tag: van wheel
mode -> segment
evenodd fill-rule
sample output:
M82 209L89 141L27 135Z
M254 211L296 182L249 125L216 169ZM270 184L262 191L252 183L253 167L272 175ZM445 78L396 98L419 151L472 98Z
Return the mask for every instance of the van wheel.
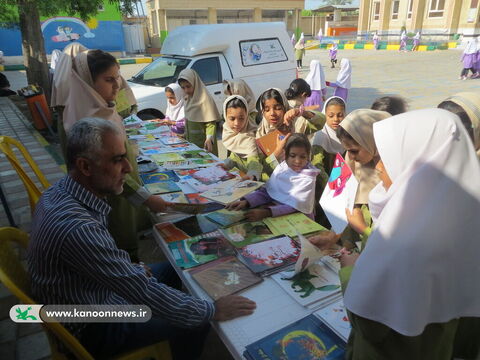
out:
M143 120L147 120L158 119L156 118L162 119L165 117L163 113L157 110L153 109L146 109L148 110L143 110L138 113L137 114L138 117Z

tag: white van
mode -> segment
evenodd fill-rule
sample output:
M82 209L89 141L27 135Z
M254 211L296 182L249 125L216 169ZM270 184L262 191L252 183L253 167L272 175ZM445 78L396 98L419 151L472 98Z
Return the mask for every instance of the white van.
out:
M293 48L284 23L271 23L257 23L194 25L181 26L170 32L164 43L161 51L162 55L129 80L129 84L133 91L138 103L139 116L144 119L155 118L163 118L167 103L164 91L165 86L176 81L179 74L184 68L192 68L197 72L215 100L221 114L225 96L223 92L223 80L235 78L241 78L250 86L257 98L269 87L276 87L283 90L287 89L291 81L296 78L296 69Z

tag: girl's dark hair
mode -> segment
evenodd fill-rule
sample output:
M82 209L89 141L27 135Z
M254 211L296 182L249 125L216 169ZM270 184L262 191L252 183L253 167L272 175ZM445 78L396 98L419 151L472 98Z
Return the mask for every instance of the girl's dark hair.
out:
M226 109L233 108L241 108L247 111L247 109L245 105L241 100L237 98L233 98L227 103L226 108Z
M287 158L289 154L292 147L300 147L305 149L310 156L311 152L311 144L306 135L302 133L293 133L288 139L285 146L285 154Z
M437 107L448 111L455 114L460 118L468 133L472 140L473 142L474 140L474 133L471 120L466 112L461 106L457 104L452 101L442 101Z
M10 84L6 76L2 73L0 73L0 88L9 88L10 86Z
M375 100L371 107L374 110L385 111L389 113L393 116L406 112L408 107L407 102L405 99L399 96L385 96Z
M181 78L179 79L178 80L178 84L181 85L181 83L190 83L188 80Z
M288 100L291 100L296 98L304 93L306 93L307 97L311 96L311 90L310 85L303 79L299 78L292 81L289 88L285 91L285 94Z
M110 54L101 50L97 49L98 50L90 50L87 55L87 59L88 65L93 81L95 82L99 75L103 73L107 70L114 65L118 65L116 58Z
M354 143L359 145L357 141L344 129L341 126L341 124L337 127L336 134L338 138L340 141L344 140L348 140Z
M167 86L164 91L167 92L167 91L172 93L175 94L175 93L172 88L171 88Z
M336 97L334 97L326 103L325 111L330 105L338 105L343 107L345 111L346 106L344 101L340 98Z
M285 106L283 103L283 99L281 95L277 90L273 89L270 89L266 91L261 95L260 100L262 111L265 107L265 104L267 100L274 99L280 104L281 104L285 111Z

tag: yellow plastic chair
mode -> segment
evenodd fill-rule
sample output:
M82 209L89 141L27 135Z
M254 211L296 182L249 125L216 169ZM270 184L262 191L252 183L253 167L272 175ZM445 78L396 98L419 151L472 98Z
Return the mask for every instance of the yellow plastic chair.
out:
M33 213L35 206L39 199L43 191L50 187L50 184L45 177L38 166L23 145L17 140L7 136L0 136L0 149L6 156L24 184L28 194L31 211ZM43 188L42 190L39 189L33 180L29 177L16 156L12 148L17 148L33 171Z
M18 229L9 227L0 228L0 280L23 304L37 304L30 296L30 284L29 277L11 243L18 243L22 248L26 249L28 245L28 234ZM52 358L56 360L63 360L68 358L65 355L58 351L56 339L63 343L75 356L77 359L86 360L94 360L93 356L86 350L83 346L64 326L59 323L52 323L42 323L47 333L52 353ZM159 360L171 360L171 354L168 341L164 341L159 343L116 356L115 359L122 360L135 360L148 358Z

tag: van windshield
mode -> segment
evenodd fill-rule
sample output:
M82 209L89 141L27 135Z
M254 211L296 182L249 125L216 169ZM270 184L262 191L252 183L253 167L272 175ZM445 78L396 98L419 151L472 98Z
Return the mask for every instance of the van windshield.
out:
M187 67L190 62L190 59L160 57L146 67L140 72L131 78L130 81L141 84L153 86L164 87L177 81L178 76L181 71Z

